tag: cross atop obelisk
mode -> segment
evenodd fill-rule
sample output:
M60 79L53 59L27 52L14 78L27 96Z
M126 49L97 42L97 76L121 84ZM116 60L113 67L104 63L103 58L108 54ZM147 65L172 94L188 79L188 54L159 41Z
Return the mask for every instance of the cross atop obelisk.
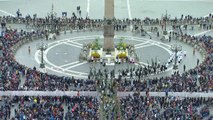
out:
M104 51L109 51L107 50L114 51L114 30L113 25L114 27L113 23L114 15L114 0L105 0L105 14L104 19L106 20L104 26L104 43L103 47Z

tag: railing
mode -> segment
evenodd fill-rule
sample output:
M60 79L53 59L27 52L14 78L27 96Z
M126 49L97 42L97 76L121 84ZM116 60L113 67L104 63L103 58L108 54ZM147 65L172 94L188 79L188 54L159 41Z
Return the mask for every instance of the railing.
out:
M96 97L98 96L98 92L95 91L0 91L0 96L79 96L77 95L84 96L92 96ZM168 96L173 97L200 97L213 98L213 93L209 92L210 93L204 92L168 92ZM117 96L120 97L125 97L131 95L131 96L136 92L117 92ZM149 96L154 96L165 97L166 95L166 93L164 92L149 92ZM146 96L146 92L140 92L141 97L142 96ZM79 92L79 94L77 93Z

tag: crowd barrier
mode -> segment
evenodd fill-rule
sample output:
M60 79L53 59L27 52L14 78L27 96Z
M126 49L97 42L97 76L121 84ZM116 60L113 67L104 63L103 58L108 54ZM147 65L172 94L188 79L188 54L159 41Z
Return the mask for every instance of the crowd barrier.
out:
M98 92L94 91L0 91L0 96L79 96L92 96L96 97L98 96ZM168 92L168 96L173 97L200 97L213 98L213 93L209 92ZM166 92L149 92L149 96L155 96L164 97L166 96ZM131 96L136 92L117 92L117 96L120 97L125 97L131 95ZM146 96L148 94L145 92L140 92L141 97L142 96Z

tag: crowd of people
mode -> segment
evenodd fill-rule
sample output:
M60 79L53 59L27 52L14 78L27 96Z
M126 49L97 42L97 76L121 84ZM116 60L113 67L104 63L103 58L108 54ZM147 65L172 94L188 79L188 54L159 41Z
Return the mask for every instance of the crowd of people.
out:
M147 96L145 97L141 96L137 93L136 93L132 96L128 96L123 98L122 97L120 101L121 107L121 111L123 119L128 120L143 120L141 119L147 120L151 120L149 119L156 120L168 120L172 118L172 119L177 120L185 120L189 119L196 120L200 120L206 118L209 120L211 120L213 116L209 116L210 114L210 110L208 110L212 107L208 106L213 104L213 99L211 98L189 98L169 97L153 97Z
M42 73L33 68L29 68L16 62L14 56L14 52L12 48L13 46L22 40L28 37L28 36L21 34L22 32L23 31L19 32L17 30L7 29L4 32L4 34L0 39L2 43L2 49L1 47L2 54L0 57L0 61L1 67L0 65L1 73L1 90L48 90L52 91L57 90L91 90L95 91L95 81L89 80L85 80L77 79L66 77L61 77L54 75L48 75L44 73ZM24 85L20 87L20 83L23 78L25 81ZM32 32L31 36L36 35L38 34ZM47 86L49 87L44 87Z
M212 81L213 74L212 73L213 68L212 65L213 64L212 57L212 45L213 47L212 40L212 36L205 36L207 35L199 36L193 36L185 34L179 38L180 41L184 41L193 45L198 46L200 46L197 48L203 48L205 51L202 52L206 53L204 61L200 64L198 59L197 61L197 65L195 69L190 69L189 71L185 71L183 74L179 74L173 75L170 77L155 78L149 79L150 78L142 79L144 78L139 79L137 78L141 78L138 76L144 74L136 74L138 77L132 81L130 81L126 79L122 76L120 77L121 79L118 80L119 84L119 90L125 91L129 91L136 90L143 91L147 89L148 88L152 91L166 91L166 90L175 92L192 91L197 92L201 91L205 91L207 92L212 91L213 86ZM123 77L124 80L122 80L122 77Z
M77 91L96 91L96 87L98 84L95 77L92 79L77 79L73 77L58 76L40 72L35 69L37 68L29 68L26 66L20 64L15 60L13 47L23 41L31 40L34 38L47 38L49 32L45 30L50 28L53 20L50 16L43 18L32 17L28 16L25 18L20 17L0 16L2 30L0 38L2 44L0 50L0 90L26 90L49 91L55 91L57 90L68 91L72 90ZM143 68L123 70L119 76L115 81L119 91L153 91L186 92L198 92L202 91L208 92L213 90L213 54L213 46L212 37L205 35L198 37L185 34L178 37L180 40L192 43L203 48L207 54L203 62L197 65L195 69L192 69L181 74L176 74L169 77L153 78L148 78L144 79L143 77L149 74L158 72L154 69L159 65L155 65L155 68ZM71 97L66 96L60 97L32 97L24 96L20 97L16 96L12 98L4 97L0 103L0 119L6 120L11 118L11 108L14 108L14 115L11 119L18 119L22 120L29 119L46 119L53 120L58 119L75 120L82 119L80 120L90 119L97 120L99 116L98 112L99 106L98 98L81 96ZM209 110L208 105L212 105L212 98L191 98L157 97L150 97L148 94L145 98L136 94L135 95L126 97L120 99L122 117L125 119L139 120L143 118L150 119L166 119L170 118L179 119L201 119L209 115ZM128 26L133 25L133 31L137 31L142 26L148 25L165 27L163 22L166 22L171 25L184 25L186 30L188 25L200 25L201 28L206 29L212 29L211 20L213 17L210 13L209 17L194 18L191 16L183 16L179 19L176 18L165 21L163 20L146 18L146 19L121 20L115 19L114 22L114 30L125 30ZM103 29L104 21L105 20L85 18L77 18L74 13L71 18L57 18L53 21L58 31L78 29L76 30L87 29L91 30L94 29ZM20 31L6 28L6 24L18 24L26 24L26 27L36 28L35 31L27 32L22 30ZM126 79L127 73L134 73L135 77L131 77L131 80ZM166 67L164 65L157 67L161 71L165 71ZM22 87L20 84L23 78L25 82ZM113 76L114 72L109 76ZM17 109L13 105L18 106Z
M12 48L13 46L21 41L25 41L34 37L39 38L45 37L45 31L39 29L31 32L21 31L10 29L5 28L2 32L2 37L0 38L2 43L2 54L0 58L1 62L1 71L2 69L1 78L2 78L1 85L2 83L1 89L8 90L52 90L50 91L59 90L89 90L96 91L96 84L95 80L89 80L91 79L84 80L67 77L59 77L55 75L51 75L39 72L35 69L27 67L16 62L14 56ZM207 91L212 90L212 68L212 36L205 36L198 37L185 34L181 36L178 39L188 41L202 47L207 51L207 55L203 63L199 64L195 69L192 69L182 74L182 75L178 74L171 77L166 77L149 79L143 80L143 76L152 73L156 73L158 68L161 72L166 70L166 66L162 65L161 66L155 65L157 67L149 67L134 69L123 70L118 80L119 86L119 90L124 90L129 91L135 89L142 91L149 87L151 91L165 91L167 88L171 91ZM135 75L139 77L136 78L132 82L125 80L126 71ZM25 79L25 82L23 86L19 86L21 79ZM12 19L7 17L0 17L8 22L8 21ZM188 15L185 19L181 18L181 20L189 19L188 22L191 22ZM199 86L197 85L198 81L198 75L200 76L199 80L200 84ZM25 18L12 18L14 19L23 19ZM205 18L197 19L198 21ZM213 17L210 14L209 18ZM49 87L43 87L47 85Z
M80 30L86 29L88 30L92 30L96 29L99 30L103 29L103 26L105 22L105 20L99 19L91 19L87 16L86 18L82 18L81 16L78 17L74 12L71 17L67 17L61 16L63 17L57 17L53 19L50 15L44 18L38 18L36 14L32 16L28 15L26 17L16 16L18 17L4 16L0 16L1 25L5 27L5 23L10 24L25 24L27 28L43 29L44 30L50 28L51 28L53 23L57 30L61 31L62 30L71 30L75 29ZM114 19L113 21L114 25L114 29L118 31L119 30L126 30L130 25L134 26L133 31L139 31L143 28L142 26L152 25L153 26L161 26L162 30L164 29L165 23L165 22L170 25L174 26L179 25L184 25L184 29L185 27L187 30L187 25L200 25L201 29L202 28L212 29L212 25L211 20L213 16L212 14L208 14L210 15L206 17L195 18L189 15L185 16L183 15L179 18L176 17L172 19L172 18L168 19L167 17L166 21L163 16L162 19L155 18L157 19L152 19L147 17L144 19L135 18L131 20L129 19L122 19L124 20L118 19Z
M2 98L1 96L0 107L0 119L3 120L9 120L7 119L16 120L31 120L35 119L50 120L80 120L78 119L84 120L89 119L94 120L98 120L99 117L98 112L98 106L99 104L96 98L92 97L84 96L76 96L72 97L68 96L59 97L55 96L56 97L35 96L21 96L7 97L3 96Z
M34 96L22 96L6 97L2 96L0 103L0 119L5 120L11 119L12 120L18 119L21 120L37 119L48 120L80 120L78 119L84 120L89 119L94 120L98 120L100 116L99 105L98 99L94 97L84 96L64 96L60 97L54 96L56 97ZM137 92L132 96L128 96L120 98L120 104L121 114L118 119L133 120L139 120L143 119L146 120L150 119L157 120L164 120L175 119L179 120L186 119L194 119L199 120L204 119L211 120L213 117L210 111L213 104L213 98L201 98L203 97L195 98L168 97L152 97L147 94L147 96L140 96Z
M1 96L0 103L0 119L2 120L6 120L10 119L11 115L11 111L12 105L10 101L9 102L8 97L4 97L2 98Z
M79 79L68 77L61 77L54 75L50 75L41 73L35 70L29 70L28 68L26 75L26 79L24 84L22 88L24 90L29 90L52 91L58 90L67 91L71 90L80 91L84 90L85 91L95 91L96 89L96 85L95 81L91 80L87 80Z
M20 82L21 80L20 69L16 69L16 67L21 66L15 61L14 56L14 55L11 49L9 48L13 47L11 46L21 39L19 39L15 31L7 31L9 32L5 34L4 37L0 38L1 40L2 45L1 50L0 65L1 63L0 69L1 67L1 81L2 87L1 85L1 90L5 89L6 90L17 90Z
M99 108L99 103L97 99L98 98L92 97L88 97L80 96L82 97L77 97L71 98L67 97L67 103L66 103L68 107L68 111L66 112L65 119L68 120L74 120L72 119L79 120L77 119L85 120L89 119L94 120L98 120L99 116L99 112L98 114Z

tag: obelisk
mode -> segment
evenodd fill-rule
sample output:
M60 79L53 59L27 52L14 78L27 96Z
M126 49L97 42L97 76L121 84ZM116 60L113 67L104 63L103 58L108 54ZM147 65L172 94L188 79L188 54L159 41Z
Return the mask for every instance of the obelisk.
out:
M105 0L105 13L104 20L105 18L104 29L104 41L103 50L106 51L114 51L114 29L113 25L114 13L114 0Z

